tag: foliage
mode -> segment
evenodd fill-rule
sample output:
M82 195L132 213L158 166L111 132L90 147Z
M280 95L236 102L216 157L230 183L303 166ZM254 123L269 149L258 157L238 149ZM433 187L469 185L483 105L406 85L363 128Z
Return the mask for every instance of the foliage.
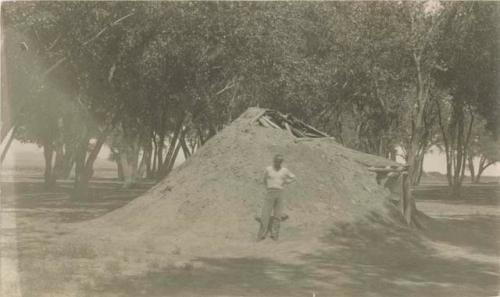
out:
M198 144L202 144L248 107L258 105L292 113L334 136L345 145L362 151L395 158L396 147L402 147L412 168L419 168L428 147L435 142L438 119L436 100L446 105L449 98L459 98L474 113L487 119L487 129L496 136L498 124L498 92L495 85L498 80L498 3L428 2L47 2L10 2L2 6L7 42L9 84L15 117L21 127L18 138L39 143L48 139L55 143L62 133L76 145L74 150L87 150L89 138L107 138L109 131L124 147L141 147L132 151L147 157L147 170L167 175L180 145L186 154ZM15 50L23 41L28 47L27 51ZM91 171L90 151L85 162ZM62 132L55 128L63 117ZM85 129L72 129L77 123ZM66 114L79 115L67 119Z

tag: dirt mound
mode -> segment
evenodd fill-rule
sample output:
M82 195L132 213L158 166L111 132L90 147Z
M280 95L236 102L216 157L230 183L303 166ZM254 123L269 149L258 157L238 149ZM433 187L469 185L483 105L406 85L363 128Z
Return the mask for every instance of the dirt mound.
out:
M329 230L339 222L355 222L375 213L383 217L388 217L388 190L377 184L374 173L368 171L366 166L378 166L395 165L392 161L345 148L330 138L294 138L285 130L262 127L254 119L263 110L256 108L251 108L208 142L188 160L148 192L127 205L85 225L86 230L92 229L93 237L96 233L103 242L115 242L122 239L130 248L136 241L139 248L176 253L185 252L193 255L238 254L258 252L262 246L269 245L268 241L260 244L254 243L258 226L253 217L259 213L265 190L262 179L265 167L271 163L274 154L281 153L285 158L285 166L296 174L298 181L288 187L285 191L287 201L285 211L291 218L282 225L281 240L272 251L309 249Z

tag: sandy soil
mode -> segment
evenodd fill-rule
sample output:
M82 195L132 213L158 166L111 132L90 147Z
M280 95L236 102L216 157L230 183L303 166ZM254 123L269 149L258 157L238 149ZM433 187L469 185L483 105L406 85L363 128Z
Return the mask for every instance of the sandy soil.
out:
M293 260L276 260L268 255L277 245L270 241L263 242L263 254L258 257L210 257L182 260L182 250L177 251L169 258L145 247L141 253L129 252L103 257L88 243L69 244L60 240L70 231L75 222L83 223L124 205L145 191L149 185L143 185L142 189L124 191L112 180L102 179L93 184L97 194L93 201L77 202L69 199L69 184L64 184L54 192L44 192L40 178L28 177L11 182L2 179L2 211L15 213L17 221L17 249L22 296L266 296L495 296L500 292L499 241L500 220L498 188L484 187L473 195L453 201L446 197L426 196L424 187L417 206L433 218L424 231L418 232L386 223L379 215L374 214L358 226L346 225L335 226L330 234L319 239L324 248L310 253L297 254ZM442 186L433 192L442 190Z
M149 191L126 206L89 223L81 224L80 231L76 237L93 242L100 253L115 254L121 246L142 250L145 245L154 252L163 252L167 255L178 254L188 257L206 257L215 255L227 257L257 257L265 254L275 260L290 261L299 253L312 253L314 249L321 249L325 243L321 238L342 222L358 222L373 214L380 216L380 220L391 220L390 210L392 205L387 202L390 192L376 182L376 174L368 171L367 166L385 166L398 164L384 158L355 151L342 146L331 138L295 138L286 130L263 127L253 120L264 110L250 108L206 143L190 158ZM271 248L256 243L258 225L253 216L260 213L262 201L265 197L265 187L262 180L265 167L270 165L276 152L285 155L285 166L297 175L297 181L284 190L286 198L285 211L291 217L282 227L282 240Z

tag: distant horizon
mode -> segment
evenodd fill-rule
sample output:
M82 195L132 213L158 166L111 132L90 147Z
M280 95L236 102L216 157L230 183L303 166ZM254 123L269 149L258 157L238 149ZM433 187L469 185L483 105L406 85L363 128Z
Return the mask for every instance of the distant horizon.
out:
M35 162L36 165L44 166L44 162L43 158L42 149L35 144L29 143L22 143L18 140L14 140L7 154L2 167L12 169L15 164L19 162L19 156L15 159L15 154L22 155L23 158L27 158L30 155L28 162ZM446 162L444 154L438 151L438 149L431 149L429 153L426 154L424 161L424 172L428 173L437 172L444 175L446 174ZM489 167L483 172L482 176L496 177L500 177L500 162L497 163ZM109 166L114 166L114 162L107 160L110 153L110 150L105 144L99 153L98 160L102 161ZM180 153L176 162L175 167L183 163L185 159L183 155ZM467 167L465 173L466 176L470 176ZM402 162L400 156L397 161Z

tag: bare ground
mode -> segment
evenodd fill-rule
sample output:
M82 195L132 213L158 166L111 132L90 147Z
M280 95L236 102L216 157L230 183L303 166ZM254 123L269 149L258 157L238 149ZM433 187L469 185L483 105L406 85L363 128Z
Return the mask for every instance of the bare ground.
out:
M10 181L4 179L2 183L2 213L7 211L16 213L18 258L22 296L416 296L497 296L500 291L499 239L500 217L498 185L489 185L466 190L460 199L450 199L444 194L443 185L425 186L418 190L418 208L434 218L422 233L388 224L374 213L365 224L337 226L330 235L320 239L330 247L313 253L297 255L296 261L278 262L270 259L264 254L258 258L199 258L189 262L178 262L178 257L170 259L158 254L145 252L143 256L134 258L118 253L112 257L102 257L93 250L91 243L61 244L61 236L71 231L72 223L85 221L102 215L125 204L145 191L151 184L144 184L141 189L124 190L112 179L100 179L94 182L95 197L92 201L80 202L69 200L70 183L63 183L56 191L48 192L44 190L40 179L28 176ZM272 250L273 242L263 242Z

